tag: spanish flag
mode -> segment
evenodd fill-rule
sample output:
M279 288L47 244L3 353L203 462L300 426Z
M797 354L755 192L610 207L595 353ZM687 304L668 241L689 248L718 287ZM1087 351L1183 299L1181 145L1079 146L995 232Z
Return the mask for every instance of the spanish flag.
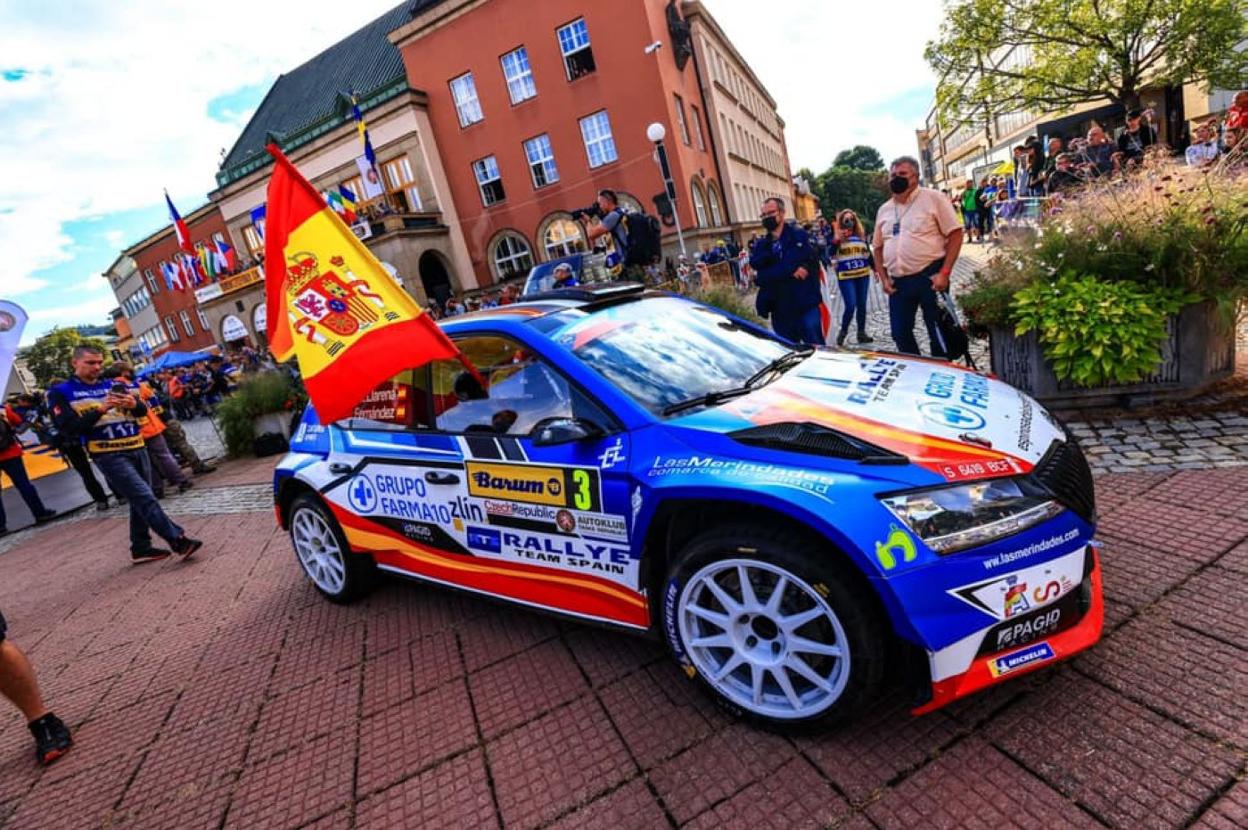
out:
M277 162L268 188L265 258L267 324L270 349L280 362L297 356L307 391L323 424L345 418L372 388L402 371L440 359L465 359L410 295L401 288L275 144L267 148Z

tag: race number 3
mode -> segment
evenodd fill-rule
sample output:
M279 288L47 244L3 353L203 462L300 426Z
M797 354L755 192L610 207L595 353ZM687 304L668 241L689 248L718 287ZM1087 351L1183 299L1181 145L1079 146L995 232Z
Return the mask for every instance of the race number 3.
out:
M589 472L582 469L572 470L573 492L573 506L580 510L590 510L594 508L593 489Z

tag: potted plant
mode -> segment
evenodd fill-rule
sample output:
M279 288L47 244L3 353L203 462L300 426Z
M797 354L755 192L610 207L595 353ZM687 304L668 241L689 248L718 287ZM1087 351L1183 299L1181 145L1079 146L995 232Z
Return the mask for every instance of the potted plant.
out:
M1248 286L1248 179L1221 167L1208 171L1188 170L1156 158L1128 178L1089 184L1072 197L1050 203L1036 235L1001 246L960 298L973 334L990 336L992 372L1050 405L1066 407L1111 405L1189 396L1234 370L1235 318Z
M249 454L253 451L253 442L259 436L270 433L277 433L289 440L294 413L301 412L306 402L305 393L286 372L274 371L261 373L244 379L227 399L218 406L216 416L229 454L234 457Z

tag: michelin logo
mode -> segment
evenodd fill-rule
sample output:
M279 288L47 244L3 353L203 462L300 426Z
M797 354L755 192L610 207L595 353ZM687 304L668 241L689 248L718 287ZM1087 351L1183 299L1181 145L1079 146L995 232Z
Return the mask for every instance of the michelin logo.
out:
M1047 642L1043 642L1034 646L1007 654L993 659L989 664L990 673L995 677L999 677L1031 665L1053 659L1055 654Z

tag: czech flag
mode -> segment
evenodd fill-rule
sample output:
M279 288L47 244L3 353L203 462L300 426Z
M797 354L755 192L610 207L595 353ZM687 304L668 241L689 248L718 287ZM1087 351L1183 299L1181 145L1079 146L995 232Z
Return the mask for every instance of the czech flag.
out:
M236 255L233 247L222 240L214 238L213 242L215 249L216 259L218 267L218 271L232 271L236 263Z
M350 416L355 407L371 389L405 369L414 368L435 360L458 359L480 379L461 353L405 290L387 274L379 262L276 146L267 147L276 162L268 188L265 252L267 331L271 351L280 362L297 356L305 386L323 424Z
M179 248L188 254L194 255L195 251L191 243L191 239L189 229L186 223L181 217L166 191L165 197L171 221L173 224Z

